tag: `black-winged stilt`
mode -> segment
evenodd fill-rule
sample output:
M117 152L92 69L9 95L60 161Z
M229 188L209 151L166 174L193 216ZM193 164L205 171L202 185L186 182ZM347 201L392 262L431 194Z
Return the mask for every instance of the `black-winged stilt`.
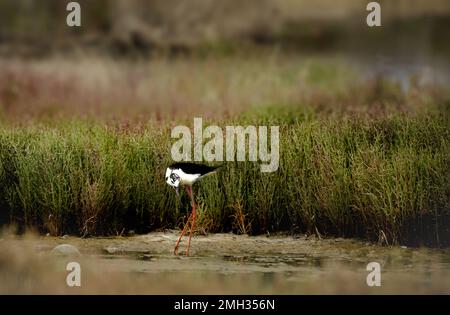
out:
M205 165L186 162L180 162L170 165L166 170L165 179L168 184L176 189L177 196L179 193L179 186L185 186L191 201L192 211L183 229L174 249L174 254L177 255L179 244L182 238L186 232L187 226L191 223L189 239L186 254L187 257L189 254L190 243L194 231L196 218L196 206L192 189L192 185L203 177L216 171L221 166L213 167Z

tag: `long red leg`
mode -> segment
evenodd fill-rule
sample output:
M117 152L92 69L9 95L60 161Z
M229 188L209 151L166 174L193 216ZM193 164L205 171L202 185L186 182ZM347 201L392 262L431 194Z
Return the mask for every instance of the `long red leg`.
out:
M192 191L192 187L189 187L190 194L191 198L192 206L192 219L190 232L187 249L186 252L186 256L189 256L189 250L192 236L195 229L196 215L196 206Z
M182 238L186 232L187 228L192 217L193 214L192 211L185 225L179 238L178 239L174 249L174 254L177 255L178 255L178 249L180 242Z
M186 256L189 256L189 250L192 236L195 229L196 215L196 208L195 204L193 204L192 217L191 228L188 242L188 246L186 252Z
M191 210L191 213L186 223L185 224L181 234L177 241L177 242L174 249L174 254L177 255L178 255L178 251L179 245L183 236L185 235L187 228L193 216L193 212ZM186 189L192 201L192 194L191 187L187 185Z

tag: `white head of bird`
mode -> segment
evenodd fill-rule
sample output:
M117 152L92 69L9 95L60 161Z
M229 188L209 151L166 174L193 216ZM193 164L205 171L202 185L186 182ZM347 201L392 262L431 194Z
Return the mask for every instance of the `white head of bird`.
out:
M179 170L177 168L176 170L172 169L170 167L166 169L165 179L168 185L174 187L178 196L179 192L179 187L181 183L181 174L177 174L179 173Z

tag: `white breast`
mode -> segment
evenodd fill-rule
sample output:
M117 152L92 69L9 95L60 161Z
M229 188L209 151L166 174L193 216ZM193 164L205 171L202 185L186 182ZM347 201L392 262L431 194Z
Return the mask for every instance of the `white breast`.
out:
M183 185L192 185L202 176L199 174L188 174L184 172L180 169L177 169L173 170L173 172L180 176L180 183Z

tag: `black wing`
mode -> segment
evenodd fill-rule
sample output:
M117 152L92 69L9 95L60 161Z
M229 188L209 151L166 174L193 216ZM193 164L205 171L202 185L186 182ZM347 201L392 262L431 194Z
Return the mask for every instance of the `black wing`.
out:
M186 162L178 162L171 165L170 166L171 169L181 169L184 173L191 174L197 174L204 175L213 171L220 167L221 166L215 167L209 166L201 164L198 164Z

